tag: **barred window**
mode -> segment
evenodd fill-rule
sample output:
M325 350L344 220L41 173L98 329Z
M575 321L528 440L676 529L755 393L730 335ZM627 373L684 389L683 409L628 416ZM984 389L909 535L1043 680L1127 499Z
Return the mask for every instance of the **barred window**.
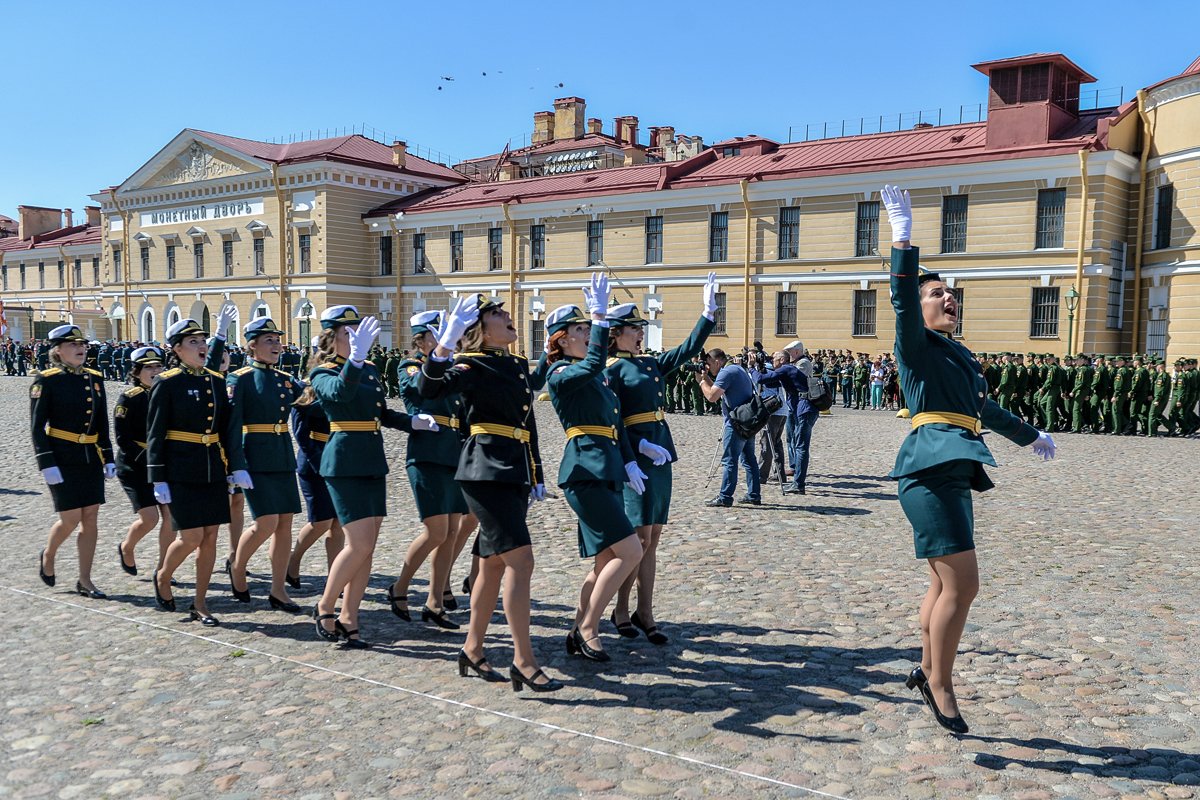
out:
M946 253L966 252L967 222L967 215L968 201L967 195L951 195L943 198L941 236L941 252Z
M787 259L796 259L798 255L800 219L800 207L785 207L780 209L778 239L778 258L782 260Z
M952 338L961 339L963 335L964 305L964 289L957 287L949 290L956 300L958 305L958 312L957 323Z
M222 244L224 277L232 277L234 273L233 246L233 240L226 240Z
M1171 247L1171 234L1174 194L1173 185L1169 184L1158 188L1156 204L1154 239L1154 250Z
M545 336L545 332L544 321L538 320L530 320L530 334L529 338L530 346L530 355L540 354L544 350Z
M204 247L202 242L195 242L193 246L194 262L194 278L202 278L204 275Z
M150 278L150 255L148 246L143 246L139 248L139 256L141 271L141 281L148 281Z
M503 232L500 227L489 228L488 234L489 254L489 270L496 271L503 269L502 241Z
M65 271L64 262L60 259L57 263L57 273L59 285L60 287L65 288ZM44 283L44 269L41 262L39 264L41 288L45 288Z
M1106 328L1118 330L1123 327L1124 293L1125 279L1125 259L1126 251L1124 242L1112 241L1110 251L1110 261L1112 272L1108 282L1106 321Z
M880 201L867 201L858 203L857 208L855 242L855 257L863 257L873 255L877 250L879 238L879 223Z
M93 257L92 261L93 281L93 285L98 286L101 284L100 273L100 261L99 257Z
M778 291L776 297L776 336L795 336L797 325L797 293L793 291Z
M728 212L717 212L710 215L709 256L709 262L723 262L728 260Z
M259 237L253 240L253 254L254 270L256 275L261 275L265 274L265 242L263 238Z
M463 231L451 231L450 236L451 262L451 272L459 272L463 271L464 265L463 258L464 236Z
M176 245L166 245L167 269L167 276L168 280L174 280L176 277Z
M714 313L714 327L712 331L712 335L725 335L727 322L727 294L724 292L717 292L715 298L717 307Z
M876 298L877 290L869 289L865 290L854 290L853 303L853 326L852 335L856 337L871 337L876 335Z
M1032 290L1031 313L1031 323L1030 334L1031 338L1057 338L1059 334L1059 289L1055 287L1036 287Z
M645 219L645 263L650 264L662 263L663 258L663 216L650 216Z
M545 225L537 224L530 227L530 246L531 268L536 269L540 269L545 267Z
M1165 358L1168 333L1168 319L1164 318L1156 320L1148 320L1146 324L1146 353L1161 358Z
M23 263L19 263L19 288L24 291L27 288L26 283L26 265Z
M1066 188L1039 190L1037 198L1037 213L1035 247L1039 249L1046 248L1061 248L1064 243L1064 227L1066 196Z
M76 287L83 285L82 274L82 262L81 258L75 258L73 266L73 285Z
M414 274L423 274L428 272L428 266L426 254L426 234L422 233L414 233L412 240L413 256Z
M113 251L114 280L118 282L122 282L122 250L114 248ZM3 287L7 290L7 284Z
M389 276L393 274L394 267L393 254L393 238L389 235L385 235L380 237L379 248L379 274L382 276Z
M299 264L299 273L307 273L311 272L311 234L303 233L298 236Z
M603 235L604 225L603 221L592 221L588 222L587 233L587 264L590 266L600 264L603 260Z

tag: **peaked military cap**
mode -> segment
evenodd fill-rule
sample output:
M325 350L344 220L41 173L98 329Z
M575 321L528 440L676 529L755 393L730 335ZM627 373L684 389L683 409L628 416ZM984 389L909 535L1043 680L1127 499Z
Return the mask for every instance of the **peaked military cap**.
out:
M937 272L924 272L919 275L918 282L918 286L922 285L926 282L931 281L940 281L942 280L940 276Z
M618 305L610 308L607 315L607 319L611 325L637 326L643 327L649 324L641 315L638 307L634 302Z
M251 341L259 336L272 333L282 335L283 331L277 327L273 320L268 317L263 317L250 321L243 329L243 333L246 340Z
M135 349L130 356L131 363L143 366L158 364L162 364L164 359L162 351L158 348L153 346L148 346Z
M195 320L189 319L182 319L167 328L166 333L166 337L169 343L173 345L182 341L185 337L193 335L207 336L207 333Z
M486 311L495 308L499 308L503 306L504 302L496 299L495 297L481 293L476 293L474 296L476 304L481 316Z
M320 316L321 325L322 329L331 329L347 325L358 325L362 319L354 305L338 305L326 309Z
M591 322L591 318L576 305L566 305L558 307L546 317L545 329L548 336L566 329L573 324Z
M47 337L52 345L55 345L67 342L75 342L86 343L87 339L82 333L78 326L71 324L66 324L55 327L49 332Z
M436 310L422 312L415 314L410 317L410 331L413 336L429 332L434 328L440 328L442 321L442 312Z

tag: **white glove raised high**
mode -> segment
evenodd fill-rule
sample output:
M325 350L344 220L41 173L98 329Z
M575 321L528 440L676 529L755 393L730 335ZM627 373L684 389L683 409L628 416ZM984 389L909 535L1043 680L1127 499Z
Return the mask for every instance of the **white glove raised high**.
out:
M718 308L717 301L717 296L719 292L719 283L715 272L709 272L703 288L703 300L704 310L703 314L711 321L715 320L715 314Z
M106 479L112 479L116 477L117 472L116 467L114 463L106 463L104 466L104 475Z
M637 495L642 495L645 490L644 480L648 477L640 469L635 462L630 462L625 465L625 470L627 477L627 482Z
M586 305L590 314L605 315L607 311L611 293L608 277L602 273L592 273L591 277L590 286L583 289Z
M438 344L447 350L454 351L467 328L478 322L479 316L478 304L474 293L459 298L444 319L441 329L438 335Z
M153 484L153 493L156 500L159 504L167 505L172 502L171 494L167 483L163 482L157 482Z
M360 365L368 356L371 347L380 330L380 326L375 317L369 316L362 319L358 326L347 329L350 348L349 360Z
M1039 431L1037 440L1031 445L1035 454L1042 456L1043 460L1050 460L1056 457L1056 446L1050 434L1043 431Z
M218 338L224 340L226 337L228 328L232 323L236 315L236 309L231 305L224 305L219 311L216 317L214 335Z
M421 413L412 416L411 421L411 426L414 431L430 431L435 432L439 430L439 425L431 415Z
M892 242L906 242L911 239L912 225L912 213L909 192L890 185L885 185L881 191L881 200L887 212L889 221L893 232Z
M231 484L244 490L248 489L252 490L254 486L253 482L249 474L246 470L235 470L229 477Z
M638 452L650 459L654 466L660 466L667 463L671 460L670 454L667 449L652 443L644 439L638 444Z
M47 485L57 485L63 483L64 479L60 469L55 466L41 470L44 479Z

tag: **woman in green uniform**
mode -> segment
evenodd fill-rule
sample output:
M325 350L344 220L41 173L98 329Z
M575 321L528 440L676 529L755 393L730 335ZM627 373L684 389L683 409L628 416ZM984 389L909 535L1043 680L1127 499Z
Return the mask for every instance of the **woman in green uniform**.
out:
M179 365L160 374L150 393L147 430L147 468L157 501L168 506L179 537L169 546L161 567L154 574L155 599L161 609L175 611L175 602L170 590L173 573L192 552L197 551L195 595L189 616L209 627L220 624L207 608L207 593L216 556L218 527L229 522L228 483L247 488L252 486L242 452L240 429L235 428L224 379L220 373L205 367L208 351L205 332L194 320L184 319L169 327L166 333L171 358Z
M386 508L385 477L389 470L383 447L381 428L386 427L404 431L437 429L437 425L429 415L411 416L386 408L384 386L375 365L366 360L380 327L374 317L361 318L354 306L345 305L328 308L322 314L318 364L310 374L310 384L330 422L330 438L322 453L320 471L330 492L337 517L345 532L346 544L332 563L324 591L313 612L317 634L329 641L345 640L346 647L364 649L371 646L359 636L358 616L362 598L369 581L374 550ZM343 596L340 616L334 612L339 595Z
M418 372L418 387L423 397L433 399L460 394L463 401L468 435L455 474L471 512L480 520L480 531L476 541L480 561L478 574L471 588L471 612L468 635L457 664L461 676L470 668L483 679L504 681L486 662L483 646L488 625L493 615L502 578L504 585L504 611L513 640L514 653L509 675L515 692L527 687L539 692L555 691L564 684L545 675L538 665L529 635L530 589L534 560L526 516L530 500L543 501L545 497L528 361L507 350L518 338L509 313L495 300L479 293L460 298L438 333L438 344ZM450 360L461 339L461 351L454 363Z
M703 289L704 311L686 340L678 346L657 356L641 355L647 321L641 317L636 304L618 305L609 310L611 356L605 371L611 390L617 394L623 417L622 422L637 457L638 466L647 476L645 493L637 493L627 484L624 491L625 510L641 541L643 555L638 567L621 586L611 618L621 636L635 638L640 628L654 645L664 645L670 640L658 629L653 609L657 549L663 527L668 522L672 489L672 462L678 458L664 412L666 376L702 352L706 340L715 325L717 282L715 273L709 273ZM637 609L630 615L630 596L636 582L638 590Z
M296 475L296 460L289 425L290 409L303 390L302 383L276 367L283 349L282 332L272 320L264 317L253 320L244 327L243 332L250 358L248 365L231 373L226 380L234 426L243 436L243 450L253 486L245 492L253 521L250 530L240 538L229 574L233 595L238 602L250 602L250 595L246 581L246 569L252 555L269 537L272 580L269 601L270 607L292 613L299 613L302 609L288 597L285 580L292 546L291 528L294 515L301 510Z
M136 546L159 522L159 550L156 565L161 568L167 549L176 537L166 508L157 502L147 471L146 442L150 390L156 377L164 370L164 354L156 347L140 347L131 354L130 380L134 385L123 392L114 409L114 433L118 450L117 461L118 479L130 501L137 518L131 525L124 539L117 547L121 568L130 575L137 575L137 569L134 554Z
M30 387L31 432L38 466L49 489L58 519L51 527L46 547L39 555L39 576L47 586L55 586L54 564L58 549L77 528L79 576L74 589L78 594L96 599L107 597L92 583L91 570L98 536L97 521L99 506L105 502L104 480L116 475L107 417L107 404L102 372L85 367L88 343L78 327L70 324L53 328L48 335L50 367L39 372Z
M399 364L397 380L400 396L410 414L428 413L438 424L438 431L414 432L408 441L406 470L423 529L409 546L399 575L387 594L392 613L409 621L407 594L410 581L427 557L433 553L427 597L421 612L422 620L432 622L441 628L458 629L459 625L446 617L443 600L454 551L450 535L458 531L462 517L467 511L466 502L454 476L462 446L459 415L462 401L453 394L434 399L422 397L417 385L421 365L437 344L436 338L441 318L440 312L429 311L416 314L410 320L411 344L416 356Z
M1033 444L1034 451L1046 459L1054 457L1054 441L990 400L984 372L969 350L952 338L958 320L958 304L948 286L935 273L919 274L919 249L910 246L912 215L908 192L886 185L881 194L893 231L891 289L896 318L895 352L912 428L899 450L891 477L897 480L900 504L913 527L916 557L928 561L930 586L921 606L922 664L911 671L906 686L919 689L938 723L955 734L968 732L959 710L951 680L959 640L979 584L971 490L984 491L994 486L982 466L996 464L980 434L984 426L1022 446Z
M645 475L639 468L622 423L620 402L603 377L609 338L605 313L608 306L609 283L604 275L593 275L591 291L584 290L590 317L573 305L559 307L546 318L547 349L551 365L547 382L551 400L567 435L565 450L560 463L558 483L578 520L577 531L580 556L595 560L582 585L574 623L566 641L567 653L602 662L611 660L599 641L599 624L604 609L642 557L642 547L625 512L622 487L627 483L637 496L644 492Z

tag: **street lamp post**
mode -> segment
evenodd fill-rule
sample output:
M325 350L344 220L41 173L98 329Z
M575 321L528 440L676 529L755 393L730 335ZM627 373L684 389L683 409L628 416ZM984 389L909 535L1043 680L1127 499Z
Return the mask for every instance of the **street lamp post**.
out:
M1080 295L1073 284L1068 290L1065 297L1065 301L1068 312L1069 319L1068 324L1068 332L1067 355L1073 354L1073 345L1074 319L1080 296Z

